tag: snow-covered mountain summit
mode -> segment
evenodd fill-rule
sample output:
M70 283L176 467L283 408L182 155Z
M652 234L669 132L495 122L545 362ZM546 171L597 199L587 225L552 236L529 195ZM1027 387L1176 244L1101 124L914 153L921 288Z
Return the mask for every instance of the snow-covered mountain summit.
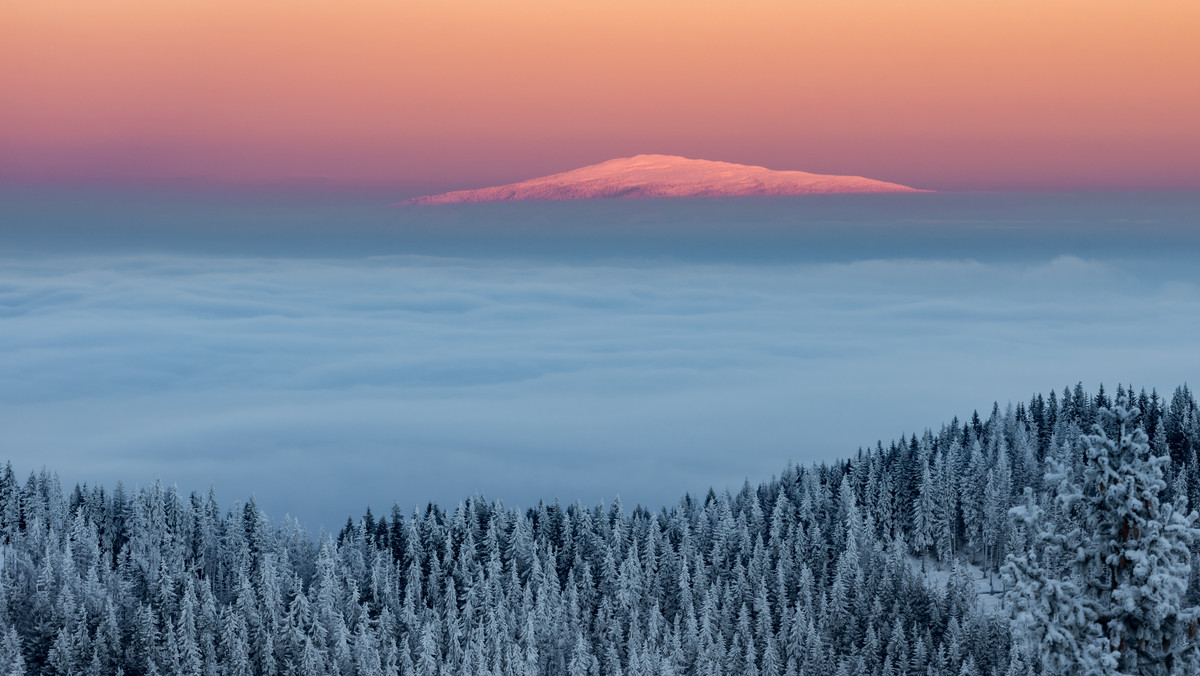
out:
M640 155L616 159L564 172L510 184L471 190L461 190L409 199L401 204L418 205L531 200L571 200L617 198L725 197L860 193L923 192L907 186L855 176L824 175L798 171L777 171L762 167L665 155Z

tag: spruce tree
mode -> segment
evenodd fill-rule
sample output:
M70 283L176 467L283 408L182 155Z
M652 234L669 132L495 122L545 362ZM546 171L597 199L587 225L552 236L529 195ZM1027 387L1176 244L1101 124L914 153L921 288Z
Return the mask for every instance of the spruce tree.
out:
M1038 544L1033 551L1010 556L1004 570L1011 587L1007 597L1014 611L1014 629L1051 674L1195 674L1198 667L1195 636L1200 609L1182 607L1191 567L1189 546L1200 538L1195 512L1185 515L1183 501L1163 505L1159 497L1165 488L1162 471L1171 458L1150 454L1146 433L1133 424L1141 412L1122 399L1111 408L1099 409L1094 434L1085 437L1086 461L1081 478L1058 473L1048 474L1046 480L1058 483L1057 499L1064 514L1078 513L1078 520L1070 523L1050 523L1028 487L1025 505L1011 509L1014 518L1035 533ZM1106 428L1115 430L1116 438L1109 438Z

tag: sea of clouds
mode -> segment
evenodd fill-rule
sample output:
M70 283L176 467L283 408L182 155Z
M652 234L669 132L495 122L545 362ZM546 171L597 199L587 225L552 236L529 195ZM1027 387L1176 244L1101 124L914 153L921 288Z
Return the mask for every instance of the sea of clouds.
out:
M0 446L21 473L46 465L67 481L146 483L160 477L186 491L214 486L225 503L253 494L272 515L293 514L312 526L334 527L369 504L376 512L437 501L448 505L475 493L525 506L557 498L670 504L682 494L765 479L788 464L844 458L860 446L930 426L1076 382L1173 387L1200 371L1200 288L1193 272L1163 273L1141 262L1059 255L993 263L964 259L887 259L769 264L640 260L573 262L449 256L285 257L112 253L4 257L0 262Z

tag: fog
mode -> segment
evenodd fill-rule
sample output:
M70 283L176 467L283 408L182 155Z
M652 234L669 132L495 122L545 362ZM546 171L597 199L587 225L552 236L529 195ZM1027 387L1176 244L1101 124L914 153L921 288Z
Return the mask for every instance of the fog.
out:
M1073 383L1172 388L1200 373L1200 274L1193 269L1198 198L1139 196L1096 208L1073 198L933 198L898 207L888 202L783 202L758 211L751 203L687 206L687 231L671 208L602 207L599 212L554 205L503 212L472 210L425 215L358 205L273 207L185 202L188 208L134 207L125 199L69 205L41 194L12 196L0 226L0 450L22 474L45 465L72 482L144 484L159 478L186 491L214 488L225 503L253 495L271 515L291 514L313 527L336 527L350 514L457 500L477 493L527 507L543 500L669 504L682 495L764 479L792 463L835 460L867 445ZM829 222L844 210L848 223Z

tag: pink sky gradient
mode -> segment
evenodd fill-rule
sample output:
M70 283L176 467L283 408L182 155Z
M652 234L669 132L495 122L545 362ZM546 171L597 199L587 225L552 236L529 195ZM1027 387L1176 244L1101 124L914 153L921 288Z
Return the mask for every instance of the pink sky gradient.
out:
M337 184L391 185L414 192L512 182L617 157L661 153L820 173L861 175L930 189L1200 188L1200 2L1184 1L887 0L607 1L361 0L330 4L313 0L115 0L103 3L59 0L7 4L0 39L0 180L143 181L174 179L251 184L322 178Z

